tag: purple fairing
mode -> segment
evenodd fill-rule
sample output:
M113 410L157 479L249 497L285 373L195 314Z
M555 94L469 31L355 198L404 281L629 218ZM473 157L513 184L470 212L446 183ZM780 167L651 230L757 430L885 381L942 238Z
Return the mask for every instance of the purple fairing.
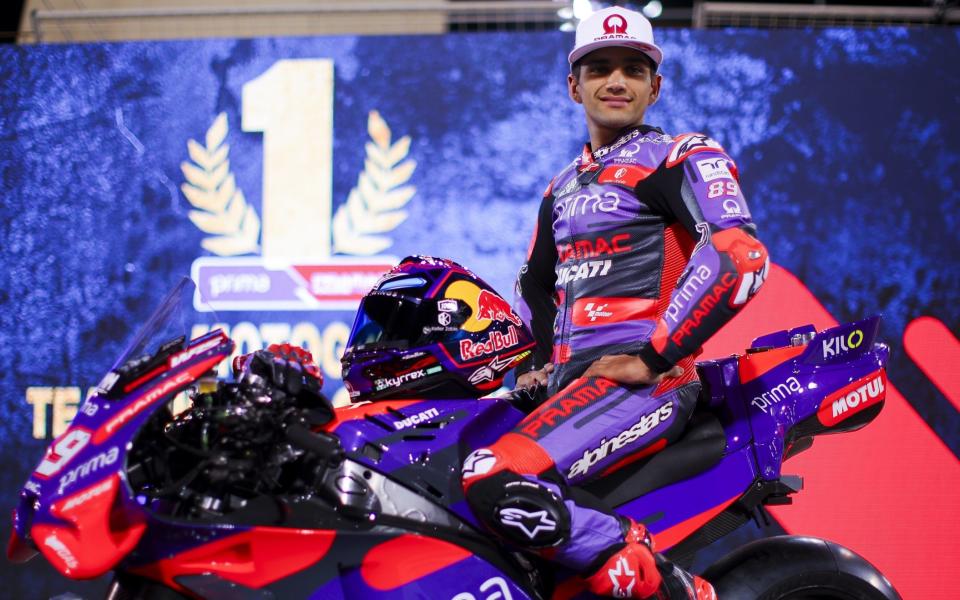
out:
M479 397L498 388L507 372L528 356L533 346L532 337L521 319L504 299L474 273L451 260L420 256L408 257L381 278L361 302L342 360L344 384L354 402L416 395L421 398L458 398Z

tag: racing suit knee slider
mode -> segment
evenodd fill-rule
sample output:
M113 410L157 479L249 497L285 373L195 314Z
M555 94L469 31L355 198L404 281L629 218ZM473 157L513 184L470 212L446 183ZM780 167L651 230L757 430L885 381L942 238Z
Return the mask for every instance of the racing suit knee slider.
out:
M570 512L560 496L545 486L508 471L503 471L469 486L466 492L466 499L475 515L485 527L506 541L521 547L536 551L561 545L569 539L571 528Z

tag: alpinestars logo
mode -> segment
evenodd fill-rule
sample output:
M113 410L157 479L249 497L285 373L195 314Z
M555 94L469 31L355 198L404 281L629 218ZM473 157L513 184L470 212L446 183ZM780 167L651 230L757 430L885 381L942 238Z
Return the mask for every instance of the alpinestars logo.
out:
M625 558L621 556L617 559L616 567L608 570L608 574L613 584L613 588L612 593L614 598L629 598L636 583L636 572L630 568ZM622 582L620 578L627 578L627 582Z
M504 526L520 529L529 539L534 540L539 532L551 532L556 531L557 522L550 517L546 510L528 512L519 508L504 508L499 511L499 519Z
M613 317L613 312L604 310L608 304L597 304L590 302L584 306L584 309L590 322L594 322L598 318L604 318Z
M618 451L626 446L634 443L668 420L673 415L673 402L669 401L652 412L642 415L638 421L630 427L609 440L605 438L601 439L600 444L595 448L585 450L582 457L572 464L567 476L568 479L587 474L591 468L611 454Z
M674 166L693 154L704 151L711 150L722 152L724 151L721 145L717 142L702 134L689 134L677 138L675 144L671 150L667 160L667 167L669 168Z
M496 457L491 450L485 448L476 450L470 454L464 462L462 469L462 479L466 480L475 477L486 474L493 468L497 461Z

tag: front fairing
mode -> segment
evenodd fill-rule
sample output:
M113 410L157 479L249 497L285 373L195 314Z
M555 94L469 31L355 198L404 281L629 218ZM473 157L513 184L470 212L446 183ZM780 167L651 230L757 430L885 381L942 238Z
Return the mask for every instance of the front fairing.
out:
M127 454L139 429L152 414L169 403L179 393L207 374L233 351L233 343L219 330L185 344L182 338L160 346L158 351L131 361L131 357L154 345L157 337L169 333L168 325L176 311L171 305L182 303L185 285L171 292L101 383L97 391L82 404L69 428L54 441L21 490L13 518L13 532L7 555L21 561L33 555L25 548L29 541L64 575L75 578L97 577L110 569L135 547L146 526L146 515L127 485L126 471Z

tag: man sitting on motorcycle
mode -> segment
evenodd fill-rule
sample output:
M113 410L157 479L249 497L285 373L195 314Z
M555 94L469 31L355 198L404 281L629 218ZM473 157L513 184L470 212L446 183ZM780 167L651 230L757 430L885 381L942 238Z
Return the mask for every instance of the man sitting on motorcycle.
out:
M589 590L598 595L635 598L714 598L712 586L657 558L647 528L590 501L570 486L601 478L664 447L680 436L695 406L700 386L693 360L702 344L739 311L764 282L769 263L766 250L758 239L739 186L736 166L718 143L700 133L671 137L643 123L645 110L660 97L662 51L654 44L651 25L641 14L615 7L596 12L579 24L567 82L570 97L584 108L590 139L579 156L554 178L544 195L528 257L517 278L518 309L538 341L532 365L540 368L517 378L519 386L546 383L551 397L499 441L468 456L462 478L468 502L485 525L503 538L581 573Z

